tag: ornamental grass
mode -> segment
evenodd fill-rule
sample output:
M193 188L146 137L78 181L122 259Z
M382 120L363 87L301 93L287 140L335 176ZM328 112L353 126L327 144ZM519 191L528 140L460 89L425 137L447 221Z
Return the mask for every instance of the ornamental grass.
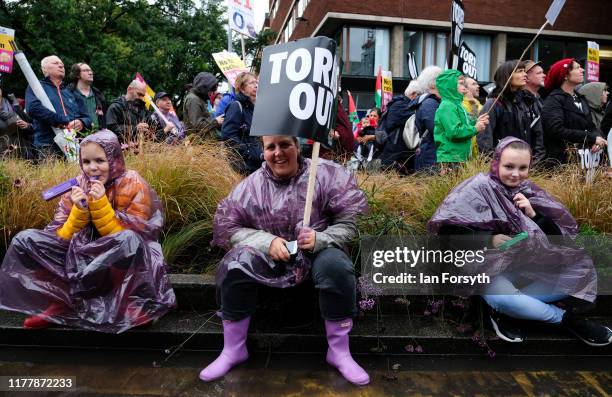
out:
M161 238L164 254L168 262L185 272L184 266L206 267L205 263L211 252L209 245L212 232L212 221L217 205L242 178L230 168L225 148L219 142L185 146L171 146L146 142L137 154L131 153L125 155L127 169L137 170L156 191L162 203L165 217L164 229ZM41 197L42 191L81 173L78 164L52 160L36 165L17 159L8 158L3 161L0 180L0 229L2 233L0 248L3 252L14 235L25 228L43 228L52 218L58 199L45 202Z
M232 171L228 161L228 153L219 142L204 142L192 145L171 146L151 143L145 143L137 154L126 154L127 167L138 171L158 193L164 207L165 223L161 239L164 254L173 271L196 272L211 270L221 253L210 249L212 234L212 221L217 205L242 178ZM368 174L360 172L357 176L360 187L366 192L371 210L369 214L361 218L359 223L360 233L373 235L396 234L419 234L424 232L428 220L451 189L464 180L489 168L488 159L480 157L469 162L454 172L442 176L421 174L402 177L393 173ZM14 234L26 228L43 228L51 219L58 199L46 202L41 199L41 192L80 173L78 164L52 160L36 166L19 159L6 158L0 165L0 252L4 252ZM576 165L569 165L552 172L533 172L531 179L568 207L583 229L593 233L612 233L612 179L597 173L592 185L585 183L584 172Z

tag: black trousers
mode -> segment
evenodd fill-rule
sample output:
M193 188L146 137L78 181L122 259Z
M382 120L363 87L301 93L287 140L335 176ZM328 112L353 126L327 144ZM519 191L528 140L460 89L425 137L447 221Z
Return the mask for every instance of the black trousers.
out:
M356 314L356 287L353 263L343 250L335 248L327 248L318 253L314 258L311 271L314 284L319 291L319 304L322 317L326 320L341 320L352 317ZM225 320L238 321L252 315L256 310L258 288L262 286L242 271L238 269L233 269L228 272L220 288L221 304L221 311Z

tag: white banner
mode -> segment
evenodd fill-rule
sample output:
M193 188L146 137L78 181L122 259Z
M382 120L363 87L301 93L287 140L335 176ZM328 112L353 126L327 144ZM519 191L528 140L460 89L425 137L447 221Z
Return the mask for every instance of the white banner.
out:
M228 0L227 2L229 26L233 30L243 35L255 38L257 34L255 29L254 12L254 0Z

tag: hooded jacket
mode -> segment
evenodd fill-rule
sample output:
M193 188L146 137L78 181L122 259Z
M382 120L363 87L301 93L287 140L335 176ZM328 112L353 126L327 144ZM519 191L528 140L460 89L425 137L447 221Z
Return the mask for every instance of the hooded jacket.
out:
M126 169L121 147L115 134L105 129L85 138L82 145L92 142L103 148L109 168L104 195L96 200L89 197L87 209L80 209L72 203L69 192L63 195L58 204L52 222L43 230L28 229L14 236L0 268L0 308L27 313L41 313L51 302L60 301L64 307L63 311L49 315L48 321L55 323L110 333L117 333L159 318L176 306L176 299L166 272L166 266L161 247L157 240L163 227L162 205L155 192L136 171ZM90 181L84 170L75 180L85 192L90 189Z
M602 82L592 82L584 85L577 90L579 94L583 95L586 100L591 111L592 120L596 128L606 135L608 132L601 129L601 124L604 114L605 109L601 102L601 98L606 86L606 84Z
M457 91L458 78L463 74L456 70L446 70L440 74L436 80L436 86L442 100L435 116L434 125L434 139L436 146L437 162L464 162L469 158L471 150L471 138L477 134L473 121L471 121L462 105L463 95Z
M69 122L77 119L81 121L85 129L91 128L91 120L86 108L85 104L80 97L77 96L62 82L59 87L54 85L48 77L40 81L40 82L52 105L56 112L50 110L43 106L39 99L35 96L30 86L26 90L26 110L33 120L32 125L34 132L33 145L38 148L49 145L53 145L55 134L51 127L59 127L67 125Z
M557 161L563 164L567 162L566 146L573 143L582 148L590 148L595 142L596 138L600 135L591 118L591 111L585 98L581 94L576 94L576 103L580 104L580 108L576 105L572 96L560 89L554 89L545 100L542 117L545 135L546 157L552 160Z
M107 128L115 133L118 137L121 143L137 138L137 125L142 122L151 123L150 117L151 113L146 109L143 101L139 100L128 101L123 95L114 100L109 107L106 114L106 120Z
M208 92L213 90L218 84L215 76L210 73L204 72L200 72L194 79L192 89L185 98L183 109L184 122L187 134L196 134L201 136L205 136L215 131L220 127L208 110L207 102L209 101Z

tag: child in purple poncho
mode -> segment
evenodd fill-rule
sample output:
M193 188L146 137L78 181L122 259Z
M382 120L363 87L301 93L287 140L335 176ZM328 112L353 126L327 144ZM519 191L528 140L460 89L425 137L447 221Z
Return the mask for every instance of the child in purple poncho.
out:
M498 336L507 342L523 342L524 336L513 319L532 320L563 326L589 345L604 346L612 343L612 333L610 329L578 315L565 304L565 309L554 303L564 300L575 303L593 303L597 295L597 277L591 258L581 249L573 245L572 238L577 234L577 226L574 219L565 207L536 185L527 180L531 163L531 150L529 144L517 138L509 137L498 142L489 174L479 174L465 181L452 190L437 210L428 224L429 231L446 237L449 242L465 241L468 235L474 245L487 248L484 262L476 266L461 268L465 272L484 272L490 276L492 282L480 290L471 292L482 296L491 308L491 323ZM507 249L502 245L521 232L527 232L528 238ZM552 243L564 237L564 244Z
M58 204L52 221L44 230L30 229L18 233L11 242L0 268L0 308L29 314L24 323L25 328L44 328L54 323L111 333L119 333L159 318L176 306L175 296L166 273L166 266L158 239L163 223L161 204L154 191L136 171L127 170L117 136L110 130L102 130L85 138L80 145L80 162L82 173L76 177L79 185L62 196Z

